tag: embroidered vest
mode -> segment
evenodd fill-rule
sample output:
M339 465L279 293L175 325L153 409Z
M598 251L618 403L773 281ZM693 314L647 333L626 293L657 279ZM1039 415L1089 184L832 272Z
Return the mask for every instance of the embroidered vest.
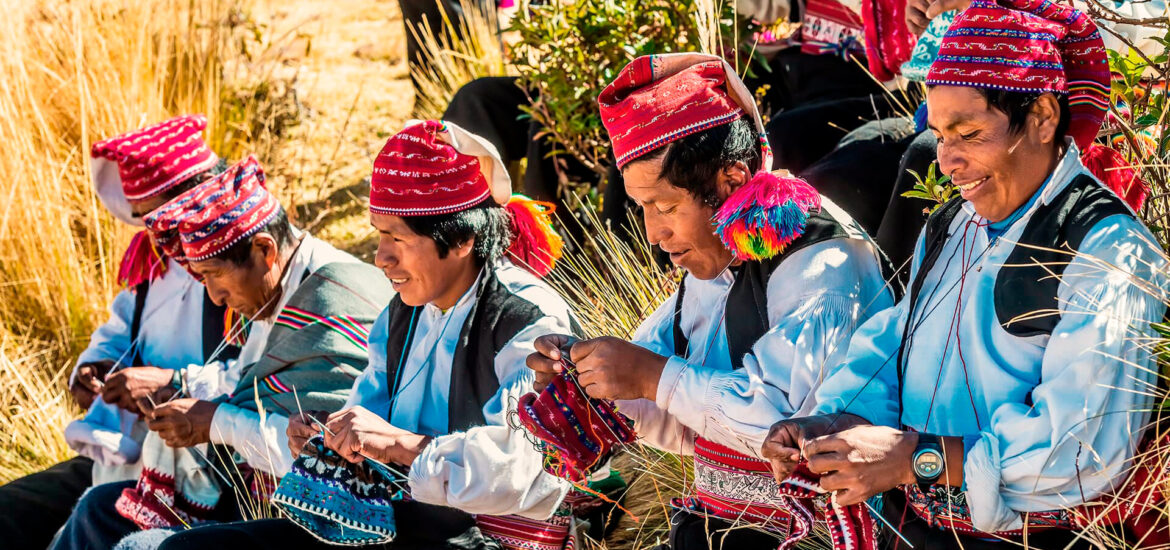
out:
M993 295L997 319L1008 333L1021 338L1052 333L1059 319L1057 294L1061 277L1069 261L1069 253L1077 251L1088 231L1103 219L1117 214L1134 215L1115 193L1099 184L1090 176L1081 173L1048 203L1039 206L1030 218L996 278ZM964 493L954 488L935 485L924 491L916 486L904 487L909 507L932 526L969 533L977 533L972 524ZM918 298L927 276L936 263L946 243L953 235L950 229L952 222L962 209L963 198L956 197L935 211L927 220L924 236L924 257L907 293L909 312L903 334L910 335ZM1028 530L1074 527L1074 519L1067 509L1026 514ZM898 353L897 371L900 388L904 377L908 338L904 337ZM1019 321L1012 321L1025 314L1039 311L1052 311L1052 315L1030 316ZM1020 531L998 533L1005 536L1018 536ZM1031 392L1024 402L1031 404Z
M781 508L779 486L774 482L769 463L740 453L699 437L695 443L694 467L695 473L695 496L675 501L675 506L715 516L730 522L745 520L782 535L787 534L788 516ZM770 328L767 305L767 281L778 266L798 250L832 239L850 236L844 227L824 209L810 215L804 233L781 254L762 262L746 262L735 268L735 280L728 294L725 308L737 315L725 315L725 326L732 363L735 369L743 368L743 357L751 352L751 348ZM681 327L681 314L685 288L684 284L679 286L673 319L674 353L680 357L687 357L689 342Z

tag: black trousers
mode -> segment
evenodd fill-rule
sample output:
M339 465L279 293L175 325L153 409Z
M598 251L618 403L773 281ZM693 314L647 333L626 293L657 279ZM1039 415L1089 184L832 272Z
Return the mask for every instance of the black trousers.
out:
M913 545L914 550L992 550L1014 548L1022 548L1020 541L1006 541L989 537L978 537L959 534L953 531L933 528L907 507L904 492L894 489L883 496L883 515L892 525L899 526L899 530ZM1083 539L1075 542L1076 536L1075 532L1060 530L1048 530L1028 534L1028 547L1038 549L1057 549L1088 550L1093 546ZM883 533L884 547L890 550L907 550L907 545L894 535L884 526L878 526L879 532Z
M65 524L79 499L92 482L93 461L84 457L76 457L43 470L12 481L0 487L0 532L5 542L2 547L14 549L42 550L48 546L56 532Z
M776 537L765 532L740 525L735 526L723 520L683 510L675 510L672 515L669 539L669 549L676 550L773 550L782 542Z
M456 550L493 550L501 548L497 542L482 535L470 515L454 509L407 501L395 503L394 508L398 533L393 543L365 547L380 549L407 550L449 549ZM172 535L160 546L158 550L220 550L241 549L245 550L334 549L338 547L320 541L300 526L287 519L272 519L201 526Z

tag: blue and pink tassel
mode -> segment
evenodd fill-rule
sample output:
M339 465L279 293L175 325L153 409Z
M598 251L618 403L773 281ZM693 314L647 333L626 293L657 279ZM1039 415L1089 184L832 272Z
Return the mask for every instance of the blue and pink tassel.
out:
M715 215L716 233L724 244L739 260L756 261L773 257L783 252L787 246L802 235L806 227L809 211L821 208L820 194L803 180L792 177L781 177L771 172L761 171L751 178L749 182L731 194Z

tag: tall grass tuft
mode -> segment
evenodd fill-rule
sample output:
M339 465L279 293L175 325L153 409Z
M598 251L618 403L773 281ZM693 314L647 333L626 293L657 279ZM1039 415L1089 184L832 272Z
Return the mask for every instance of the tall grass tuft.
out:
M441 119L451 99L462 86L479 77L508 75L510 70L505 61L498 20L495 11L494 3L483 3L477 0L459 0L463 18L453 22L443 8L441 0L437 0L443 17L442 25L433 29L425 19L420 27L408 22L408 31L421 43L425 63L412 67L411 74L417 85L417 91L414 111L416 116L425 119Z
M222 92L221 60L230 49L231 22L240 5L236 0L97 0L92 2L0 0L5 15L0 23L0 135L0 169L5 174L0 213L0 319L4 341L0 349L0 376L5 380L3 425L8 441L0 449L0 482L62 456L65 451L59 428L76 413L63 390L71 359L82 347L117 290L115 264L134 229L114 221L100 204L90 185L88 151L93 141L180 113L201 112L209 116L212 136L218 135L217 114Z

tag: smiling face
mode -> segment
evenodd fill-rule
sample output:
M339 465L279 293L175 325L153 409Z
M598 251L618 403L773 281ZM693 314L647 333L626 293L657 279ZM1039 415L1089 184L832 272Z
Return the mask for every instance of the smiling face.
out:
M260 320L271 316L275 307L276 295L279 291L282 268L276 241L270 234L262 232L252 237L251 248L245 261L239 264L226 259L215 257L189 264L189 268L203 278L203 283L214 303L227 306L250 320Z
M474 281L479 271L472 253L474 239L450 248L445 257L440 257L438 246L432 238L415 233L401 217L384 214L371 213L371 223L379 234L375 265L382 270L406 305L415 307L431 303L443 310L454 306Z
M1026 202L1054 170L1058 157L1056 132L1060 116L1060 105L1052 94L1045 94L1033 102L1021 129L1014 132L1009 128L1009 115L990 105L983 94L971 87L935 86L927 92L928 125L938 140L938 159L940 171L950 176L964 198L970 201L978 214L993 222L1005 219Z
M687 190L673 185L661 177L662 158L633 161L622 170L627 193L642 209L644 223L648 241L670 255L671 262L686 269L697 278L707 280L717 277L732 261L733 257L715 234L715 224L711 220L717 208L704 204ZM720 201L725 200L733 188L746 180L746 167L739 163L720 172L716 191ZM728 179L737 179L740 183L731 183Z

